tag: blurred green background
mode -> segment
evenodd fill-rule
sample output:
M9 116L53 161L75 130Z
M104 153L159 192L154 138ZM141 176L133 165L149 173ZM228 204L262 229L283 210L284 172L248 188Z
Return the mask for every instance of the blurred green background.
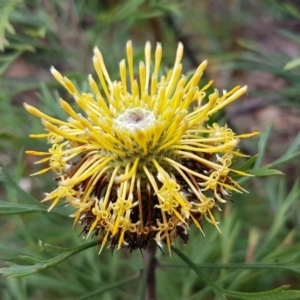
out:
M248 85L250 93L220 113L218 122L227 123L238 133L262 131L261 138L244 141L241 146L243 152L250 155L260 153L254 167L271 165L284 172L286 176L273 176L248 180L242 184L250 192L242 195L233 195L233 203L228 203L218 217L222 234L208 224L203 224L206 237L192 227L190 243L181 250L193 261L201 266L206 274L223 288L252 292L272 289L284 284L290 284L293 289L300 289L299 178L300 170L299 148L300 110L300 1L212 0L203 1L137 0L118 1L108 0L65 0L0 0L0 160L6 171L0 176L0 268L8 261L23 264L19 254L47 259L54 255L39 251L39 241L67 248L75 247L86 243L79 235L81 231L79 226L72 230L71 208L59 207L49 214L41 207L39 212L30 210L31 205L39 206L38 201L55 186L52 174L30 177L39 167L33 164L36 159L24 154L24 149L46 149L46 143L28 138L29 133L42 132L40 121L27 113L22 106L24 102L34 105L50 115L65 118L57 101L60 94L66 101L74 102L51 76L49 69L53 66L73 81L81 91L88 91L87 76L93 72L92 58L94 46L99 46L112 79L118 79L118 62L125 57L125 46L128 39L133 41L136 63L143 58L143 48L146 41L161 42L163 47L163 65L167 68L172 66L178 40L184 44L185 52L183 63L185 72L192 72L203 59L209 60L206 78L212 79L219 90L230 89L236 85ZM131 254L126 250L112 253L110 249L105 249L99 257L95 247L72 257L55 267L27 277L17 278L0 277L0 300L38 299L134 299L138 298L139 273L143 266L141 254L137 251ZM214 299L213 293L174 253L172 257L158 251L158 265L156 270L158 299ZM119 281L129 279L124 283Z

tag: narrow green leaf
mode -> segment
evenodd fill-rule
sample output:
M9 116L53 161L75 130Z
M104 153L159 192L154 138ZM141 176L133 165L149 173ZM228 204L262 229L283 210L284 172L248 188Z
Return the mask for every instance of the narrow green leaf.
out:
M282 7L291 15L299 19L300 19L300 13L296 6L290 3L282 3Z
M300 273L300 264L296 263L284 262L278 262L274 263L253 263L249 264L245 263L228 263L224 264L220 263L205 263L197 264L197 267L203 269L215 269L219 270L224 269L229 269L260 270L264 270L268 269L273 270L287 270L292 271L298 273ZM160 263L160 266L164 267L168 267L175 268L173 267L184 268L184 267L188 268L189 266L181 264L177 264ZM298 251L297 254L294 254L298 256Z
M238 168L239 171L246 172L252 169L252 168L256 161L258 157L258 155L255 155L250 158L243 164Z
M286 290L290 287L286 285L276 288L276 289L264 292L251 293L247 293L232 291L226 291L226 295L227 295L236 299L245 300L288 300L299 299L300 295L300 291L296 290Z
M239 38L238 40L237 38L237 41L238 45L248 50L255 51L259 51L257 50L261 47L258 44L253 41L252 40Z
M277 166L281 164L286 163L295 159L299 157L300 157L300 151L298 152L297 152L293 154L288 156L284 156L280 158L271 164L271 166L275 166L275 165Z
M31 204L33 203L34 204L38 206L43 207L43 205L33 197L22 189L18 184L11 176L6 169L7 168L1 167L0 168L0 182L2 182L9 185L21 195L22 199L22 201L26 201Z
M58 100L60 97L58 93L56 92L52 93L49 88L49 84L41 83L40 88L41 94L39 95L39 99L45 104L45 108L46 110L44 112L49 114L54 115L61 119L65 119L66 118L66 114L57 104Z
M98 244L97 240L71 249L67 249L63 252L61 247L62 253L52 258L47 260L43 260L36 258L25 256L20 257L28 261L35 262L35 264L29 265L20 265L11 263L7 263L9 266L0 269L0 274L3 274L5 276L18 277L27 276L35 273L52 267L62 262L68 258L84 250L94 246Z
M36 212L47 212L47 207L42 206L38 205L33 205L14 203L8 202L6 201L0 200L0 215L5 215L20 214Z
M6 38L5 33L5 32L9 32L9 33L14 35L15 31L9 19L9 18L11 14L14 10L17 5L18 5L23 1L19 0L1 0L0 9L0 16L1 14L0 23L0 51L4 50L5 46L9 45L9 43Z
M300 298L300 291L296 290L287 290L290 287L286 285L280 287L273 290L261 292L250 293L234 291L230 290L226 290L220 287L216 284L200 270L200 268L196 265L187 257L179 250L173 246L173 251L199 275L208 286L210 286L215 293L218 299L226 299L225 295L232 297L236 299L245 300L291 300Z
M258 144L258 152L259 154L255 163L255 167L259 167L261 164L262 163L265 152L267 145L267 143L270 137L272 130L272 126L269 126L267 130L268 131L262 132L260 134Z
M0 182L10 186L20 195L20 199L22 199L22 202L28 202L26 203L19 204L21 203L14 203L6 201L0 200L0 215L6 215L19 214L35 212L39 212L48 213L47 208L40 202L21 188L4 167L0 167ZM64 216L67 214L57 210L53 210L51 213L58 215L62 215Z
M286 154L291 154L298 150L299 150L300 146L300 133L299 133L293 142L289 147L287 151L286 150Z
M45 243L44 242L40 240L39 243L41 250L46 253L63 253L74 250L72 249L74 248L64 248L60 247Z
M275 175L283 175L285 174L280 171L275 169L270 169L267 167L262 167L264 168L259 168L251 170L249 173L258 177L261 177Z
M226 298L224 295L224 291L213 282L209 277L204 274L200 268L195 265L188 257L183 254L180 250L173 246L172 248L175 253L187 264L188 264L190 268L192 268L195 272L195 273L199 275L204 282L212 289L216 296L218 300L226 300Z
M285 66L283 68L284 71L286 71L296 68L300 66L300 57L298 57L294 59L285 64Z
M274 197L273 201L276 203L275 208L275 214L272 223L271 227L269 229L268 234L262 242L260 246L256 251L255 256L256 261L261 257L263 253L269 254L270 242L275 239L277 235L281 228L283 228L287 221L289 216L294 212L293 206L297 206L296 202L299 198L300 194L299 185L299 180L296 180L291 188L288 193L285 190L285 181L281 180L278 186L274 192Z
M290 40L299 45L300 45L300 39L299 34L298 34L295 32L290 31L292 30L284 29L281 27L282 28L275 30L277 29L273 30L280 35Z
M21 52L16 52L11 54L5 55L4 54L1 58L0 56L0 75L1 77L4 73L10 66L21 54Z
M141 0L131 0L133 1L129 1L121 5L116 6L116 7L114 11L114 22L119 22L129 17L137 16L135 13L138 9L143 3L145 1Z
M300 151L298 151L300 148L300 133L299 133L293 142L285 153L279 158L271 164L268 166L270 166L274 167L292 160L300 156Z
M118 288L122 286L130 283L140 278L140 273L134 275L129 277L107 285L103 287L101 287L78 297L74 298L71 299L74 300L85 300L90 299L90 298L101 294L107 291L112 290L116 288Z

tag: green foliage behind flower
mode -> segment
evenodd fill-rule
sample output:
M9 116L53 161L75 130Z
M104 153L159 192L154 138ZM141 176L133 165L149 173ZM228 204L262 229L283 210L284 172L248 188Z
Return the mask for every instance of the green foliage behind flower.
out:
M0 278L0 299L109 299L144 298L145 276L139 272L143 265L140 252L112 251L104 247L100 256L96 238L86 242L78 237L81 231L80 227L70 230L72 219L67 217L75 212L71 207L56 206L49 214L46 205L39 202L44 196L43 192L54 190L57 184L50 173L34 177L28 175L40 170L29 156L23 156L24 148L44 152L50 147L37 139L29 139L29 133L42 131L40 120L30 117L21 104L25 102L57 120L67 120L58 102L60 95L75 110L77 103L49 75L50 66L54 65L73 82L80 94L90 92L86 74L93 73L90 56L96 44L103 52L106 66L112 80L119 78L117 64L123 57L123 48L129 38L135 42L135 62L144 60L143 48L146 41L161 42L164 50L159 77L173 67L174 49L180 39L186 51L182 59L185 71L190 71L187 78L191 78L200 62L207 58L209 63L202 82L208 82L207 77L214 79L217 88L248 84L248 94L242 97L252 105L258 97L260 105L245 109L241 98L234 112L222 108L209 121L209 127L216 121L222 127L226 123L238 136L244 132L263 131L258 140L253 138L240 141L241 152L254 155L250 160L233 160L230 168L255 175L257 179L230 174L231 178L250 193L235 194L232 201L221 207L223 211L214 210L214 218L220 222L221 234L206 222L201 223L206 238L192 226L188 232L191 237L186 247L180 247L185 243L178 240L170 258L166 250L157 253L158 263L156 269L158 299L213 299L214 294L221 299L275 299L299 299L299 254L298 213L299 185L293 174L299 174L299 136L294 135L289 146L280 140L274 143L278 134L277 123L273 131L259 128L259 122L250 128L246 116L250 115L256 121L254 111L259 111L270 103L278 109L292 108L292 114L299 106L299 94L297 54L293 57L274 48L265 51L266 39L258 40L251 33L263 18L276 25L278 36L283 36L294 43L300 43L287 21L297 22L298 6L290 1L267 1L254 5L249 1L191 1L182 6L182 1L75 1L71 2L47 1L46 6L37 1L1 1L0 8L1 21L0 28L0 76L1 100L0 158L4 167L1 171L0 212L1 235L0 252L2 274L18 276L31 275L25 278ZM259 72L260 87L246 76L254 72ZM272 292L248 295L234 291L259 292L276 289ZM289 128L289 138L298 129L295 121ZM271 76L267 85L262 88L263 74ZM284 171L285 176L266 176L283 174L274 168ZM138 75L137 63L133 72ZM274 86L278 81L286 85ZM272 149L277 151L274 159ZM206 93L214 93L211 88ZM13 263L6 266L5 261Z

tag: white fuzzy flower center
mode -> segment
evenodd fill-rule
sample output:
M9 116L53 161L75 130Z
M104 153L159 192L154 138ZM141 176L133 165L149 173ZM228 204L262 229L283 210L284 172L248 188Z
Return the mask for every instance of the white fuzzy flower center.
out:
M147 128L151 126L156 122L156 118L154 112L152 111L137 107L137 108L128 109L123 113L118 116L114 121L115 124L117 128L130 132L134 133L138 129L142 130Z

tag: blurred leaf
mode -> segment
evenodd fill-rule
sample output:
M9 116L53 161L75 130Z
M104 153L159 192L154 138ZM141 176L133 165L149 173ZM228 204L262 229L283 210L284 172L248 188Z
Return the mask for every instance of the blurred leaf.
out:
M238 45L248 50L254 51L258 51L260 49L260 45L257 43L251 40L247 39L238 39L237 42Z
M272 226L269 230L268 235L264 242L268 243L267 242L276 236L276 235L284 225L284 224L289 216L293 211L292 207L299 198L300 195L299 180L296 180L291 188L287 190L286 183L284 180L281 180L274 194L276 198L271 200L277 204L277 211L275 211L275 215Z
M45 38L45 36L47 31L47 27L45 26L43 26L38 28L32 29L27 29L26 28L25 33L33 37L38 37Z
M255 163L258 157L258 153L257 155L254 155L247 160L247 161L238 168L239 171L246 172L250 170L251 170Z
M85 294L75 298L72 298L72 300L83 300L90 299L91 297L100 295L107 291L115 289L127 284L131 283L131 282L135 281L140 278L140 274L139 273L137 274L124 279L122 279L112 284L108 284L103 287L98 288Z
M129 0L131 1L127 1L124 3L119 3L121 4L117 6L113 12L113 16L114 22L119 22L125 19L130 16L136 16L136 17L140 14L136 14L137 11L142 4L143 4L145 0Z
M300 151L298 151L300 148L300 133L299 133L293 142L285 153L279 158L275 161L268 165L274 167L295 159L296 158L300 156Z
M37 212L49 213L46 207L42 203L22 189L18 184L7 171L3 166L0 170L0 181L9 186L19 194L23 202L27 201L27 205L26 203L19 204L21 203L11 202L0 200L0 215L6 215L19 214ZM51 213L53 214L60 215L64 216L68 214L67 212L63 212L54 209Z
M205 283L208 286L212 289L216 296L218 300L226 300L226 298L223 290L203 272L198 268L196 264L195 264L181 251L177 248L173 246L172 248L175 253L192 269L196 272L196 273Z
M39 205L33 205L14 203L9 202L0 200L0 215L4 215L21 214L35 212L47 212L47 207Z
M295 206L300 194L299 184L299 180L296 181L291 189L287 192L286 184L284 180L281 180L276 188L273 185L267 186L267 191L269 195L273 211L274 217L273 219L267 235L264 239L255 253L255 259L262 258L264 254L268 256L271 255L273 250L271 242L275 240L282 228L284 228L287 221L291 214L295 211L292 207Z
M45 108L43 112L50 115L55 115L58 119L62 119L63 120L67 118L67 116L65 112L61 108L58 104L58 100L60 97L58 93L57 92L51 93L49 88L49 84L41 83L40 88L41 86L41 93L39 96L39 98L45 106Z
M94 246L98 244L98 240L73 248L69 249L65 249L61 248L60 249L61 254L53 258L46 260L42 260L37 258L26 256L21 256L22 259L35 263L31 265L19 265L11 263L7 263L9 267L0 268L0 274L7 276L18 277L27 276L35 273L52 267L62 262L68 258L84 250ZM48 245L48 250L50 245Z
M295 17L299 19L300 19L300 12L297 7L297 6L291 3L282 3L283 8L287 11L286 12Z
M283 70L287 71L298 67L300 66L300 57L299 57L297 58L296 58L292 60L285 64L285 67L284 65Z
M43 205L32 196L23 190L18 184L11 176L7 171L6 168L2 167L1 169L0 167L0 182L2 182L10 186L19 193L22 197L22 201L28 201L28 203L33 204L35 204L35 208L38 208L36 207L40 206L42 210ZM19 210L21 207L22 206L19 206ZM22 208L25 209L24 205ZM9 205L6 207L9 209L8 207ZM14 208L16 209L18 208L16 207ZM2 203L4 202L3 200ZM13 207L11 207L12 208L13 210Z
M14 35L15 31L9 20L9 18L10 14L14 11L15 7L21 3L22 3L22 0L1 0L0 7L0 51L4 51L5 46L9 45L9 43L6 38L5 33L5 31L9 32L9 33Z
M3 74L16 59L20 56L21 52L15 52L15 53L4 55L3 54L0 58L0 76L4 75Z
M267 145L267 143L271 135L272 130L272 126L269 126L267 130L265 132L261 132L259 137L258 146L258 154L257 159L255 162L255 164L254 169L260 166L262 163L266 149Z
M288 300L299 299L300 295L300 291L296 290L286 290L290 287L286 285L280 287L270 291L253 293L247 293L232 291L226 291L226 295L230 296L236 299L245 300Z
M269 169L269 166L265 166L267 167L257 168L250 171L249 172L250 174L258 177L262 177L274 175L283 175L285 174L280 171L275 169Z
M0 241L0 254L1 252L0 258L2 261L3 264L3 260L15 260L16 258L20 253L22 250L22 253L28 255L32 255L34 252L28 249L23 249L15 245L9 244L2 241Z
M213 290L216 295L216 299L220 300L227 299L225 295L232 297L236 299L255 300L288 300L299 299L300 295L300 291L296 290L292 290L286 291L290 286L285 285L270 291L263 292L247 293L229 290L220 287L213 281L202 272L199 267L195 264L177 248L173 247L174 252L198 274L209 287Z
M41 250L45 253L65 253L66 251L70 251L74 249L70 248L64 248L57 246L45 243L44 242L40 240L39 243Z
M282 28L279 29L275 31L277 32L281 35L298 44L299 46L300 44L300 39L299 34L298 34L295 32L293 32L289 30Z

